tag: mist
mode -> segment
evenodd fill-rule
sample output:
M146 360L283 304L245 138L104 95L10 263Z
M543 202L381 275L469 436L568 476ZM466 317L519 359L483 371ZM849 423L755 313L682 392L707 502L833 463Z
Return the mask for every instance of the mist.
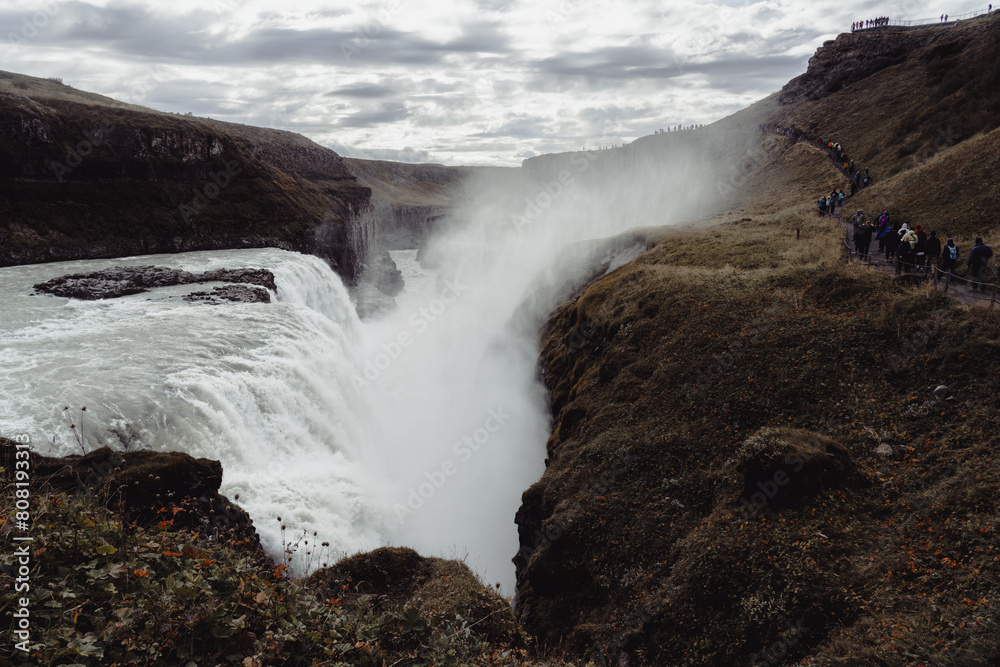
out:
M441 221L419 251L393 253L398 265L410 277L393 313L365 324L363 374L353 380L375 408L372 442L378 442L394 543L416 547L421 553L463 559L489 584L499 583L504 592L513 592L514 570L511 559L519 549L514 518L523 492L543 474L551 420L545 390L539 375L540 329L549 313L597 272L612 270L646 251L647 234L625 233L635 228L663 227L708 217L719 211L734 167L734 133L706 129L651 137L624 148L533 158L520 169L484 169L468 178L461 201L452 214ZM747 133L741 133L740 148L745 148Z

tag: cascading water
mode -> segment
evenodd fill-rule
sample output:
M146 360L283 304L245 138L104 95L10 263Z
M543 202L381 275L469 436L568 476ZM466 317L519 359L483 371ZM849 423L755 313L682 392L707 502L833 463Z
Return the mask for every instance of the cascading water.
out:
M280 557L282 538L276 517L281 516L288 528L286 539L293 540L300 531L319 532L334 545L335 555L384 545L392 529L386 524L386 502L378 478L378 452L368 439L367 421L373 412L366 398L350 382L359 354L361 327L342 281L318 258L275 250L202 253L15 267L0 270L5 317L0 328L0 434L28 433L40 452L62 455L81 451L68 426L63 407L78 421L82 405L87 407L81 423L87 451L102 445L180 451L224 462L223 491L251 513L267 549ZM224 267L268 267L276 274L277 303L209 305L186 303L180 297L198 287L173 287L107 301L83 302L32 294L31 285L54 276L120 265L159 264L195 271Z
M486 280L454 274L449 279L419 267L413 250L394 253L408 282L395 313L379 321L361 323L340 279L318 258L277 250L246 250L72 262L0 269L5 317L0 331L0 435L29 434L41 454L64 455L81 451L66 417L80 421L87 451L103 446L182 452L223 461L222 492L248 510L266 547L280 559L284 544L313 533L333 546L324 560L388 544L409 544L428 554L463 557L486 578L512 589L513 569L509 561L517 547L513 518L522 491L540 475L548 427L544 396L533 375L535 349L520 349L503 340L504 324L519 300L509 293L491 295ZM204 286L169 287L106 301L86 302L32 294L32 284L69 273L96 271L108 266L152 264L199 272L219 268L258 267L272 270L278 288L274 304L210 304L184 302L181 296ZM520 371L511 374L512 354Z
M715 185L706 151L694 146L635 174L598 168L595 153L573 156L552 182L488 172L450 222L453 232L432 238L422 251L437 270L423 269L413 250L393 253L407 283L395 312L361 323L341 281L319 258L277 250L220 251L2 268L0 276L0 435L28 434L41 454L66 455L80 451L65 418L88 408L81 424L87 450L102 446L178 450L224 463L223 493L238 500L254 520L265 547L281 559L283 543L314 532L333 547L322 560L390 544L415 546L425 554L463 558L489 582L498 581L512 593L517 537L513 520L522 492L542 474L549 420L544 389L537 376L538 331L544 317L594 263L611 269L635 257L646 245L630 239L602 260L586 242L624 231L636 223L669 224L674 211L700 211ZM172 287L106 301L83 302L32 294L32 285L57 276L121 265L165 265L191 271L246 267L271 269L277 281L277 302L213 305L183 301L191 286ZM657 200L648 197L651 182L671 185Z

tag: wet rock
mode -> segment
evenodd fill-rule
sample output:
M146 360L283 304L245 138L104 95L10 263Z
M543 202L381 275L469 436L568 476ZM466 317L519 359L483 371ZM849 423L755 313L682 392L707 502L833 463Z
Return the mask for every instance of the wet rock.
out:
M262 288L239 285L226 285L214 288L211 292L200 291L191 293L183 297L184 301L195 302L202 302L217 305L224 301L246 303L271 303L270 292Z
M379 291L388 296L393 297L397 296L404 288L404 280L401 272L397 267L394 261L385 253L376 266L375 286Z
M119 266L95 272L64 275L33 286L35 290L61 297L88 300L108 299L145 292L153 288L177 285L211 282L223 282L251 284L270 289L276 290L273 273L265 269L220 269L196 274L186 271L166 267L148 266L127 267Z

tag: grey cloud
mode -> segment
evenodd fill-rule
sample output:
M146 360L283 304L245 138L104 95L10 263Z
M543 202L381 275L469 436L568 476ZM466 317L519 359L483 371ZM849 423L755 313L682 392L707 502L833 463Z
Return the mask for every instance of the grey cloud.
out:
M547 130L548 119L540 117L520 115L508 118L500 127L471 135L477 137L498 137L529 138L544 135Z
M400 149L374 148L364 148L342 144L335 142L326 142L325 145L344 157L375 160L383 160L412 163L426 163L435 161L430 153L426 150L407 147Z
M364 99L379 99L389 97L397 96L399 92L387 86L371 84L368 85L360 84L337 89L324 94L324 96L337 98L346 97Z
M510 51L510 39L503 31L501 25L495 22L476 22L463 25L461 37L449 43L444 47L447 51L485 53L505 53Z
M410 115L410 111L404 104L390 103L382 103L377 109L361 111L342 118L335 124L340 127L359 128L367 128L386 123L396 122L406 118Z

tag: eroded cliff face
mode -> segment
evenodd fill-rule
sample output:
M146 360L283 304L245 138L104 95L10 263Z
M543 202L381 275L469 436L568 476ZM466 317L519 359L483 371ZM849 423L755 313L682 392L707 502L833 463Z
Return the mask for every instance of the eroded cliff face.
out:
M29 77L0 72L0 265L224 248L277 247L320 255L348 282L356 280L365 251L364 240L354 225L355 214L366 207L372 193L347 170L341 156L297 134L143 109Z

